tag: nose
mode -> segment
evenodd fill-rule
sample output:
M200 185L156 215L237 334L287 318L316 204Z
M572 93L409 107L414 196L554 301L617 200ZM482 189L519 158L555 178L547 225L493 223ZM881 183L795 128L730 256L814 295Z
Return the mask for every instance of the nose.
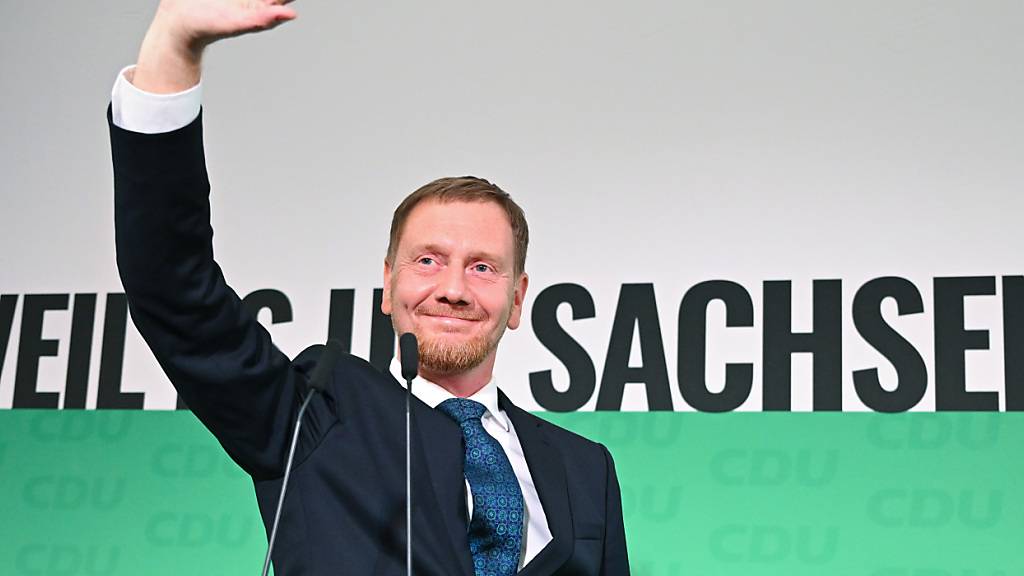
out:
M470 299L467 288L465 274L465 270L459 266L447 266L440 275L435 293L435 297L440 301L443 301L451 305L468 304Z

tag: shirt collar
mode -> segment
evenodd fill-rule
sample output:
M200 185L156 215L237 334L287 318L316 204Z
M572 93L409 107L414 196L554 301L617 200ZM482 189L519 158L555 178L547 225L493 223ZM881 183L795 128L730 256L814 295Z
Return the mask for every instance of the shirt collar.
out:
M498 405L498 390L493 377L486 385L468 398L484 405L486 412L482 418L490 418L495 422L507 433L510 429L510 424L505 414ZM413 379L413 395L432 408L436 408L442 401L457 397L439 385L424 379L421 375ZM401 366L398 358L393 358L388 370L404 389L405 381L401 375Z

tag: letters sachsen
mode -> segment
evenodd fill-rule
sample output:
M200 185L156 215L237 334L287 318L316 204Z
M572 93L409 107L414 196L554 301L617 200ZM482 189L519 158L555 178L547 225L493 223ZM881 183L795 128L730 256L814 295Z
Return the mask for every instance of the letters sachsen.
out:
M692 286L681 298L677 314L678 350L675 377L684 402L701 411L722 412L736 409L749 399L756 369L761 371L763 410L791 410L791 358L798 353L813 357L813 410L820 411L842 410L843 354L843 316L850 313L856 334L887 361L896 374L896 384L883 387L876 368L855 370L852 375L856 395L870 410L897 413L915 407L929 387L928 368L916 346L883 318L882 303L893 302L899 316L925 313L921 291L910 280L883 276L859 286L849 309L844 308L841 279L813 280L812 289L813 326L809 332L793 331L791 280L763 281L759 323L750 293L742 285L726 280L705 281ZM579 284L552 284L538 293L530 313L536 338L568 372L568 382L556 385L551 369L529 374L529 387L538 405L550 411L578 410L596 394L596 410L621 410L626 383L644 386L649 410L674 410L670 377L653 283L621 285L600 380L592 356L559 322L557 311L568 305L572 321L596 318L597 310L589 291ZM97 300L96 294L7 294L0 296L0 372L14 369L13 408L85 408ZM989 348L989 330L965 328L965 301L995 296L1000 282L1004 350L1005 410L1024 411L1024 276L935 277L932 285L934 345L933 381L936 411L999 411L999 392L968 389L965 353ZM142 408L144 394L120 390L128 309L123 293L105 295L96 408ZM725 328L760 328L763 352L759 367L752 362L726 364L724 386L709 387L706 381L707 308L716 301L725 307ZM353 326L354 289L332 289L327 333L350 350ZM381 289L373 293L369 361L377 367L386 367L392 358L394 335L387 317L379 312ZM255 314L267 310L271 324L292 321L292 307L285 293L267 288L250 293L242 302ZM67 372L62 407L58 392L40 392L37 387L40 360L58 354L59 346L67 346ZM66 339L43 338L43 324L47 314L67 314L70 306L70 330ZM18 305L22 306L15 367L5 366ZM636 334L639 345L639 365L629 364Z
M813 285L813 327L810 332L794 333L791 327L791 281L764 281L761 313L763 410L791 410L791 356L805 352L813 356L813 410L842 410L842 322L844 313L840 280L814 280ZM881 303L892 298L900 315L924 313L923 299L917 287L905 278L885 277L871 280L858 288L850 311L858 335L891 363L899 379L893 390L882 388L876 367L853 372L856 394L869 409L882 412L906 411L919 403L928 387L928 375L924 360L912 344L883 319ZM706 345L706 312L710 302L719 301L725 306L727 327L755 327L755 310L748 290L732 281L718 280L698 283L687 291L679 305L677 375L680 394L689 405L701 411L722 412L737 409L751 394L755 364L747 363L727 364L722 391L711 392L705 381ZM625 383L639 383L646 387L649 410L672 410L669 376L653 284L625 284L621 288L596 404L596 410L620 410ZM999 399L997 392L967 390L965 352L989 349L989 331L964 328L964 300L996 295L995 276L935 278L933 282L935 362L934 375L936 410L998 411ZM568 386L555 387L550 370L530 374L530 388L536 401L547 410L572 411L586 404L598 389L594 364L589 354L560 324L556 314L560 305L569 305L573 321L595 317L594 302L586 288L572 283L548 287L537 296L532 309L532 325L539 341L561 361L569 372ZM1024 276L1002 277L1002 301L1006 411L1024 410ZM639 335L641 367L628 366L635 329Z

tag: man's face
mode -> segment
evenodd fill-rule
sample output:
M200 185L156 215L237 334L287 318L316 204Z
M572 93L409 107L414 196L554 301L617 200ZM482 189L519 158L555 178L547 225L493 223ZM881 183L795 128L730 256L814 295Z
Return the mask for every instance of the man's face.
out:
M397 333L413 332L419 341L421 367L435 375L451 375L465 372L487 361L493 363L496 347L506 327L513 329L519 326L528 277L514 271L514 240L508 217L501 207L491 202L441 202L426 200L417 205L408 216L392 264L385 263L382 311L390 315Z

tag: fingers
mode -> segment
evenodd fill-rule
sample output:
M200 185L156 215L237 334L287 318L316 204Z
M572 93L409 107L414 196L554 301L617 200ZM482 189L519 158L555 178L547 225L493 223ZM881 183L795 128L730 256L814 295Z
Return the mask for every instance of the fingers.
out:
M283 6L271 6L267 11L272 19L278 21L282 21L291 20L297 17L297 14L295 10L291 8Z
M245 27L254 30L262 30L269 29L296 18L297 14L293 9L286 7L277 5L273 5L252 13L247 20Z

